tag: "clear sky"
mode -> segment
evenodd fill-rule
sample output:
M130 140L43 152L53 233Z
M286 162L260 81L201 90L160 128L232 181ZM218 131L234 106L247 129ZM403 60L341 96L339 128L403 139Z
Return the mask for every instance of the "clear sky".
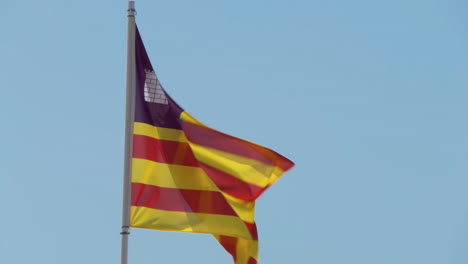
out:
M461 0L396 0L392 1L348 0L166 1L136 0L137 22L151 60L167 92L190 113L214 128L270 147L294 161L297 165L258 200L256 217L260 239L260 264L303 263L338 264L463 264L468 263L468 126L466 121L468 93L468 2ZM120 246L126 41L126 1L54 1L13 0L2 2L0 50L0 119L2 123L0 135L0 263L5 264L45 263L50 264L119 263ZM181 263L228 264L232 259L211 236L131 229L129 264Z

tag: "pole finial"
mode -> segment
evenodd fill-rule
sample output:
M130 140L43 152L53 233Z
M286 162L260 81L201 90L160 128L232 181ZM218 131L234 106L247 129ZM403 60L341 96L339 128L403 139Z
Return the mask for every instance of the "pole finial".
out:
M128 8L127 13L128 11L128 16L134 16L136 15L135 2L136 1L129 1L128 4Z

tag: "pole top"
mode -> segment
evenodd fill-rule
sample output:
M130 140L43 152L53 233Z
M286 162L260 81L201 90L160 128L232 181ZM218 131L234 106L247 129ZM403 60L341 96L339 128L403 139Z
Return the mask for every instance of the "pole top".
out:
M128 16L134 16L136 15L135 2L136 1L128 1L128 8L127 13L128 11Z

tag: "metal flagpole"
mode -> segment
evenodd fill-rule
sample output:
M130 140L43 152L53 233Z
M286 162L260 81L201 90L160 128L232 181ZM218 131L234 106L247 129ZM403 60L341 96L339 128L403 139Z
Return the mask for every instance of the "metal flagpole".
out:
M130 176L131 172L131 155L133 147L132 137L133 131L134 116L136 80L135 46L135 17L136 13L134 1L128 1L128 22L127 55L126 90L126 107L125 130L124 162L123 185L123 195L122 218L121 241L121 264L128 264L128 239L130 228L130 184L131 180Z

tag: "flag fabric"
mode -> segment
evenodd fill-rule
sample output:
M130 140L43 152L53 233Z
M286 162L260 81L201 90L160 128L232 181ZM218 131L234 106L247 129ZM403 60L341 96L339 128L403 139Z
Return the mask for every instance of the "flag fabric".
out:
M248 141L233 137L210 128L197 120L177 105L162 87L150 62L139 33L136 28L135 50L136 54L136 81L131 184L131 207L130 226L134 227L170 231L212 234L233 258L236 264L255 264L258 259L258 240L254 214L255 200L285 172L294 165L290 160L269 149Z

